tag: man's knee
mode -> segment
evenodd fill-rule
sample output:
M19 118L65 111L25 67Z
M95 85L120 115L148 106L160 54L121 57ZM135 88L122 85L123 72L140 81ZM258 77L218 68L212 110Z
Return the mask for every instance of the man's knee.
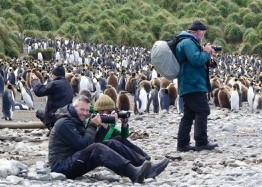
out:
M94 143L90 145L84 149L84 152L88 152L93 151L97 153L100 152L107 151L109 148L105 145L101 143Z
M106 144L107 144L108 147L118 147L121 143L121 142L115 139L109 139Z

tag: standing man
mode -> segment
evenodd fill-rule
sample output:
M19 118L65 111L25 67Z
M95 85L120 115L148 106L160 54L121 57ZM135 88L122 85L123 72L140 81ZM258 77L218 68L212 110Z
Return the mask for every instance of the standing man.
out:
M47 83L48 84L41 84L39 78L33 73L30 74L31 82L35 95L39 97L46 96L47 96L47 102L45 108L46 109L38 109L36 112L36 117L40 119L49 130L54 126L55 120L55 113L57 109L63 107L68 104L72 102L73 95L73 91L71 86L67 80L65 78L65 68L61 65L57 65L52 71L52 81Z
M210 110L207 97L207 94L210 90L209 72L210 61L214 51L209 43L203 47L201 47L200 43L204 37L207 29L206 25L197 19L196 21L192 22L188 29L188 32L182 31L177 37L187 37L177 44L176 51L176 56L179 62L181 67L180 72L178 79L178 85L179 95L183 98L184 104L184 114L180 122L178 133L177 151L184 151L182 152L193 150L199 151L204 150L212 150L219 145L208 141L207 130L207 118L210 113ZM190 145L190 132L194 120L194 131L195 147Z

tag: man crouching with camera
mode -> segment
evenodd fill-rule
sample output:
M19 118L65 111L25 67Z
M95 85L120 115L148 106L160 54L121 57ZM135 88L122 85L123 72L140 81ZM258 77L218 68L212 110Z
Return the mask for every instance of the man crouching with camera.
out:
M95 114L91 117L86 120L86 126L92 125L91 120L99 115L101 118L102 123L99 127L95 138L95 142L101 142L121 155L126 159L130 161L134 166L138 167L145 162L151 160L150 156L146 153L140 148L131 142L127 139L129 135L129 128L128 119L130 116L130 111L115 111L115 104L113 100L107 95L103 95L95 102L94 106ZM158 163L152 164L149 170L146 174L145 178L154 178L158 175L165 169L169 162L169 159L165 158ZM116 129L116 122L119 118L121 122L121 129ZM107 132L105 136L103 135L105 131Z

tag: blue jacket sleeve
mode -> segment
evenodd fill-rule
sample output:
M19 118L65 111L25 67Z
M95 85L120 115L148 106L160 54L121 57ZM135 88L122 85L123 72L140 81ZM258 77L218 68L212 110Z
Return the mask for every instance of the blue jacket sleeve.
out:
M193 66L201 66L205 64L210 58L210 54L209 56L208 52L199 50L198 46L190 39L185 39L184 42L184 48L185 54L187 58L187 59L191 64Z

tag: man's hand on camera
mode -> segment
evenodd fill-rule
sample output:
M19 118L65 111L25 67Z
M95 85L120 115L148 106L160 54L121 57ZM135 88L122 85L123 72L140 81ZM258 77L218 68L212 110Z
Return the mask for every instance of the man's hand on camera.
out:
M100 126L102 122L101 118L99 114L95 114L97 115L92 116L90 120L90 123L96 125L96 126Z
M215 52L210 43L208 43L203 47L203 51L206 51L210 54L211 58L214 53Z
M128 118L120 118L121 124L122 126L127 127L128 125Z

